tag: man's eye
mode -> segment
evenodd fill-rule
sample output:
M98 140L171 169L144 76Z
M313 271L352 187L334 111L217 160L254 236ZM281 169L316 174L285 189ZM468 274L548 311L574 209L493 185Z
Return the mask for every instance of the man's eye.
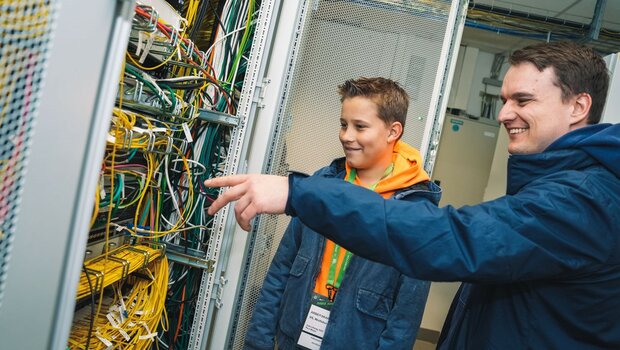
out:
M517 103L521 106L522 106L526 104L532 100L529 99L526 99L522 100L518 100Z

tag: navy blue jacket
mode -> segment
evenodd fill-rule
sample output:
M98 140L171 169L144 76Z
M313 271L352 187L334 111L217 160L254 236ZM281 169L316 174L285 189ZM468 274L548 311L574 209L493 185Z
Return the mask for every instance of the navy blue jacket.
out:
M439 349L620 349L620 141L620 125L603 124L584 127L566 134L539 154L511 156L509 161L507 195L498 199L473 206L438 208L423 202L386 201L376 194L344 183L313 177L289 176L290 190L286 211L356 254L396 267L405 274L418 278L439 281L465 281L452 306L441 336Z
M335 300L322 344L321 349L396 349L411 350L420 324L429 288L430 282L417 280L403 275L394 268L353 255ZM321 265L325 243L325 238L307 227L297 219L293 218L284 234L264 281L245 339L245 349L274 349L274 338L277 338L278 350L294 349L310 307L310 300ZM392 198L415 202L423 202L436 206L440 196L440 189L434 183L424 182L396 192ZM325 178L336 178L344 184L344 158L340 158L327 167L318 171L314 176Z

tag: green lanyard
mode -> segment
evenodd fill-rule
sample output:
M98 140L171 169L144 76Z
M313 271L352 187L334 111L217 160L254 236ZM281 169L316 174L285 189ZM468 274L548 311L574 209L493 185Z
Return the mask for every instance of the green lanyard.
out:
M339 252L341 247L335 243L331 259L330 270L329 268L326 284L326 288L328 292L328 298L330 302L334 301L337 292L341 284L345 272L349 264L353 254L347 250L346 252L336 280L334 281ZM374 191L374 190L380 181L390 175L393 171L393 162L386 169L382 177L368 188ZM352 167L347 182L354 183L357 173L356 169Z

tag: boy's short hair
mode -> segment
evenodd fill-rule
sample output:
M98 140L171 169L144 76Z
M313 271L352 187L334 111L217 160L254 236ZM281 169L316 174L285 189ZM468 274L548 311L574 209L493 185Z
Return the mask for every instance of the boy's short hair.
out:
M342 103L345 99L360 96L370 99L377 105L379 117L382 120L388 125L394 122L400 122L404 129L409 101L409 97L405 90L396 82L390 79L379 77L367 78L369 77L361 77L357 79L351 79L338 86L338 90Z
M580 93L588 93L592 99L592 104L588 118L588 124L596 124L600 121L606 100L609 83L609 77L608 70L602 57L591 48L578 43L566 41L541 43L528 46L514 52L509 59L510 64L514 66L526 62L532 63L541 72L548 67L552 67L556 77L555 85L561 88L563 102Z

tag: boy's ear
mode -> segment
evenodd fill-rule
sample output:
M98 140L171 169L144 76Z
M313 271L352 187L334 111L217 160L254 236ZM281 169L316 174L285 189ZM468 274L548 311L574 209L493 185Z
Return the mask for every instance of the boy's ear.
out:
M397 140L401 137L403 131L403 127L401 123L399 122L393 122L390 126L389 130L388 141L389 143L393 142Z

